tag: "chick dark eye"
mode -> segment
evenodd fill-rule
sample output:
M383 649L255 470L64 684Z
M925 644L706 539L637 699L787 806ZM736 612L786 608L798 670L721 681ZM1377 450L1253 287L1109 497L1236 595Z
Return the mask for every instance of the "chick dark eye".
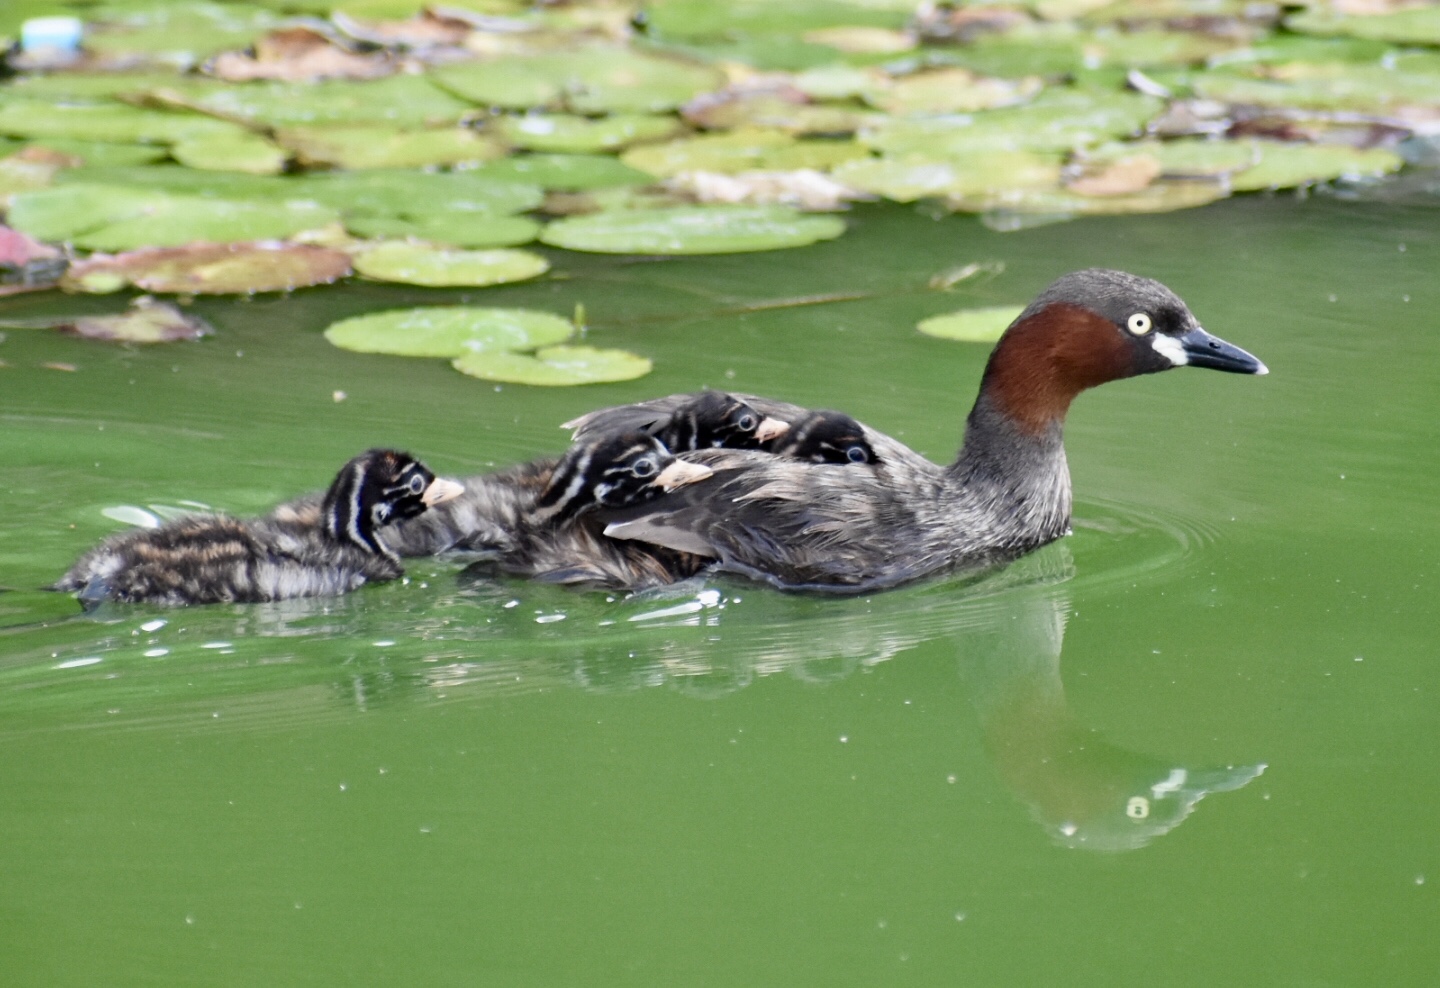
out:
M409 491L413 494L418 494L422 493L426 485L423 477L417 474L411 477L408 485Z
M648 477L652 475L656 472L656 465L654 461L648 458L637 460L633 465L632 471L636 477Z
M863 463L868 462L869 457L864 448L859 446L849 446L846 451L846 456L851 463Z
M747 413L740 416L737 423L739 430L746 432L750 432L756 429L758 424L753 416Z

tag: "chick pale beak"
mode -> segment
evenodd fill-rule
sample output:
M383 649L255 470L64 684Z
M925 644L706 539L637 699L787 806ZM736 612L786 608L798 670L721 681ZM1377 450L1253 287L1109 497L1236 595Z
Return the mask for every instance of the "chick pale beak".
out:
M766 417L758 426L755 433L755 439L760 442L768 442L785 434L790 428L789 423L774 417Z
M462 484L441 478L435 478L421 496L422 503L428 508L451 500L463 493L465 489Z
M1185 363L1189 366L1239 373L1262 375L1269 374L1266 365L1248 352L1206 332L1203 328L1197 326L1178 337L1178 341L1185 357Z
M658 474L654 482L668 492L691 483L707 479L713 475L713 470L706 466L681 460L676 460Z

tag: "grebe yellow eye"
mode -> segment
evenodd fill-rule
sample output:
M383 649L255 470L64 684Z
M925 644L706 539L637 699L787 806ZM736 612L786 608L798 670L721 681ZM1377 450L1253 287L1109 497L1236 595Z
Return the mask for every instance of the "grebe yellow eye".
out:
M1152 321L1149 315L1141 311L1130 316L1127 322L1127 327L1131 333L1138 336L1147 334L1152 328Z

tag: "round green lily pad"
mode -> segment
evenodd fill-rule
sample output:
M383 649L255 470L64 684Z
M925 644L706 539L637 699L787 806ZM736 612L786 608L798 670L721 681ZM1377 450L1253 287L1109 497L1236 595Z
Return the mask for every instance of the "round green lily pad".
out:
M178 161L187 167L204 170L233 171L264 175L277 174L284 169L287 156L284 150L259 135L247 134L228 134L182 141L172 147L171 154Z
M102 104L68 104L26 99L6 99L0 102L0 134L38 139L55 138L122 143L152 143L167 144L204 137L246 134L245 129L233 123L196 113L149 110L117 103Z
M836 180L857 189L877 194L898 202L910 202L926 196L967 195L1006 189L1056 187L1060 180L1061 162L1058 155L1019 151L993 150L958 154L945 158L916 154L851 161L838 167L832 172Z
M1005 330L1023 312L1024 306L999 306L962 310L925 319L918 324L919 331L934 337L965 342L987 343L997 341Z
M539 206L544 197L539 185L495 177L483 171L486 166L470 171L435 173L398 170L377 170L309 175L289 180L287 197L304 197L338 208L347 215L388 216L427 215L441 213L494 216L520 212Z
M534 356L506 351L478 350L464 355L452 361L454 368L468 375L490 381L547 386L563 386L631 380L648 374L654 368L651 360L626 351L609 349L597 349L586 346L555 346L538 350Z
M273 203L219 200L199 196L166 196L145 211L75 235L71 238L76 245L93 250L115 251L149 247L179 246L196 242L224 243L253 240L281 239L304 230L317 228L336 221L339 217L335 210L312 202L298 201Z
M359 273L376 280L434 287L464 286L480 287L524 280L538 276L549 269L549 262L539 255L527 251L508 249L478 250L456 250L409 243L389 242L365 251L355 258L355 268Z
M438 245L472 249L517 246L534 241L541 229L540 222L524 216L493 216L442 213L417 215L409 217L353 217L345 220L345 227L356 236L379 239L415 239Z
M749 170L816 168L827 168L867 154L863 148L850 141L802 140L785 131L754 128L745 128L731 132L685 138L661 144L638 147L628 151L620 158L625 164L658 177L669 177L685 171L707 171L732 173Z
M610 155L586 154L535 153L511 156L484 164L466 173L480 179L510 183L523 183L548 189L568 191L646 184L654 181L651 175L628 166Z
M568 320L547 312L514 308L489 308L458 306L437 306L379 312L337 321L325 330L326 339L337 347L357 352L407 356L456 358L479 351L531 349L563 342L573 334L573 324Z
M1292 144L1269 141L1256 141L1253 146L1260 156L1257 164L1232 176L1230 185L1234 191L1284 188L1347 177L1377 176L1399 170L1404 160L1393 151L1378 148L1365 150L1336 145Z
M807 215L785 206L691 206L628 212L606 212L562 219L549 224L540 239L543 243L572 250L605 253L668 254L714 254L759 251L803 246L841 236L846 226L838 217Z
M376 124L394 127L422 128L455 123L475 108L433 85L425 76L401 74L374 80L331 80L301 83L280 82L226 83L215 80L183 80L175 85L151 91L150 96L172 105L198 109L228 119L275 127L314 125Z

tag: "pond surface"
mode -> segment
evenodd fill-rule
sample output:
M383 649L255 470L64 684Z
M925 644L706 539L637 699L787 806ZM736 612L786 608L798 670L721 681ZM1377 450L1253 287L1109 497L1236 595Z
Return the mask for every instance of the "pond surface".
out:
M1435 661L1440 549L1434 415L1440 352L1440 227L1433 199L1284 198L1233 200L1181 215L1086 221L1007 234L894 206L859 209L845 239L791 252L650 262L554 253L555 275L531 284L469 293L357 285L193 306L219 330L203 343L124 350L38 331L9 331L0 348L0 622L0 978L6 985L415 984L1423 985L1440 969L1440 664ZM712 384L848 411L941 460L953 454L988 348L921 337L916 320L968 304L1023 303L1058 273L1094 264L1154 275L1181 293L1209 329L1266 360L1267 379L1184 371L1106 386L1076 402L1066 437L1077 493L1076 535L980 582L940 581L863 599L808 599L721 579L636 598L458 578L458 562L414 561L408 580L331 601L175 610L114 606L83 616L69 599L35 591L115 523L103 509L204 503L243 514L325 484L340 462L370 444L400 444L454 475L560 450L558 423L588 408ZM485 385L434 362L335 351L319 334L331 320L386 307L465 301L589 312L589 342L653 356L654 374L628 384L552 390ZM117 300L43 295L0 302L3 317L119 308ZM925 286L936 271L992 260L1005 271L943 295Z

